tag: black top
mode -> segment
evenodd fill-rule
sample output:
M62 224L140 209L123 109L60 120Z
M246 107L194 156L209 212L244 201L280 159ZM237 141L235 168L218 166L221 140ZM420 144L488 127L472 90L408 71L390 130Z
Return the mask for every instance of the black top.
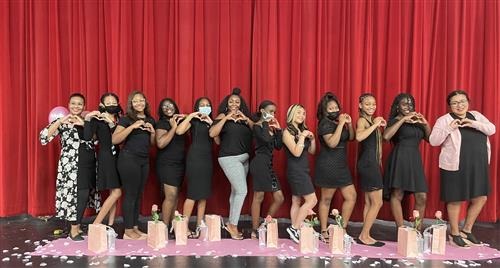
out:
M274 131L274 135L270 135L270 130L268 122L262 122L262 126L255 124L253 128L253 132L255 136L256 140L256 146L255 151L256 155L264 155L272 158L274 148L275 149L281 149L283 145L282 138L282 130L278 130Z
M105 121L92 118L91 121L85 122L84 133L84 140L91 140L95 134L99 143L99 154L106 152L110 152L114 155L117 155L118 150L118 146L112 145L112 134L117 127L110 128L107 122Z
M319 122L318 127L318 135L320 140L321 148L321 152L326 152L337 149L341 149L346 148L347 143L349 140L349 131L345 126L342 130L341 136L338 143L336 147L334 148L329 147L325 140L324 141L323 135L332 134L335 132L338 126L338 123L331 120L327 118L324 118Z
M235 122L231 120L227 120L224 125L219 135L221 141L219 153L219 157L232 156L240 155L249 152L251 146L252 138L252 131L246 123L242 122ZM220 120L216 120L213 124L217 124Z
M84 126L74 125L78 133L78 134L80 141L79 152L78 150L79 156L79 166L82 167L95 167L95 154L93 140L85 140L84 137Z
M175 134L169 144L166 145L163 149L159 149L157 155L157 161L183 161L185 158L185 135L179 135ZM168 131L172 128L169 121L169 118L162 118L157 122L156 129L162 129Z
M149 157L150 137L150 132L139 128L133 130L127 137L122 148L123 150L142 157ZM122 126L126 128L133 124L135 121L126 116L119 119L118 125ZM148 117L143 120L147 123L151 123L154 127L155 122L152 117Z
M210 155L212 151L212 147L213 139L209 135L209 131L210 125L207 123L200 120L196 118L194 118L190 121L191 125L190 129L191 135L191 141L192 139L190 150L194 150L198 153L210 153Z

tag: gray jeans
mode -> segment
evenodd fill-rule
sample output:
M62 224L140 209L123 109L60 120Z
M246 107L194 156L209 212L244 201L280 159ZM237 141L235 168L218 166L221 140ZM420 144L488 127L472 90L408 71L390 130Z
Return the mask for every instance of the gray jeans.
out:
M249 156L246 152L245 154L233 156L219 157L218 161L221 167L229 181L231 185L231 192L229 200L230 207L229 214L229 223L237 226L244 201L247 194L247 185L246 178L248 173L249 165Z

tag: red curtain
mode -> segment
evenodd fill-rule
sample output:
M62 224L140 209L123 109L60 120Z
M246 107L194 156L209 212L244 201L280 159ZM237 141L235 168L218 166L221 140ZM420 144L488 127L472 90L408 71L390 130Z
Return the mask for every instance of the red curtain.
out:
M38 133L47 123L48 112L55 106L66 105L68 96L73 92L82 92L87 98L87 110L96 109L101 94L107 91L117 92L124 105L128 93L134 89L142 89L154 108L163 96L175 99L183 112L190 112L195 98L207 94L216 104L235 86L240 86L253 111L262 99L271 99L278 103L278 116L283 125L287 106L298 102L304 104L308 112L307 122L314 132L316 128L315 109L320 96L327 91L333 91L340 98L343 110L357 118L358 95L369 90L377 96L378 114L387 117L392 100L399 92L409 92L415 96L417 110L425 114L431 123L447 111L445 98L450 89L467 89L472 100L471 107L482 112L496 125L500 127L500 3L496 1L221 1L94 1L0 1L0 107L1 137L0 152L0 216L28 213L32 215L45 215L54 213L54 190L59 147L56 142L42 148L38 140ZM438 149L425 144L421 146L429 188L429 196L426 216L432 218L435 210L445 208L439 197ZM492 136L491 194L478 220L494 222L500 217L499 182L499 134ZM227 215L230 186L217 164L212 195L208 202L208 212ZM160 202L160 189L156 178L153 157L151 173L144 197L142 212L148 215L151 204ZM279 217L289 217L290 193L286 180L284 152L277 152L275 163L287 201L279 212ZM349 164L355 172L357 143L349 144ZM363 194L359 192L353 220L362 219ZM391 219L390 208L385 204L378 218ZM249 193L242 214L248 214L252 196L249 178ZM339 208L342 199L337 195L332 206ZM388 154L390 144L385 144L384 155ZM405 207L411 207L411 198Z

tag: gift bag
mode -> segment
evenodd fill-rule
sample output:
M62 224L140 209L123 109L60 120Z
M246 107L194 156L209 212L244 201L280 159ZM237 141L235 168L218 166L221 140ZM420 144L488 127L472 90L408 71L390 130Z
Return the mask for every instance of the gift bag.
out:
M148 246L153 247L151 248L157 249L164 248L166 244L166 225L161 221L148 221L147 242Z
M188 221L186 217L178 217L181 219L174 219L172 222L172 228L174 229L175 233L176 245L187 245L188 225Z
M266 246L269 248L277 248L278 246L278 225L276 220L270 221L272 222L267 223L267 233L266 238L267 236Z
M445 253L446 237L447 226L443 224L441 225L433 225L432 232L433 230L431 248L431 253L434 254L444 255Z
M344 237L345 231L342 227L338 225L330 224L328 228L329 238L329 249L331 254L343 254L345 253L344 248Z
M205 215L205 218L206 224L208 228L208 241L221 241L221 228L222 218L218 215Z
M405 257L409 257L414 258L418 256L419 254L418 244L417 240L420 235L416 229L405 226L403 226L398 228L397 249L397 253Z
M106 225L100 224L89 224L88 231L88 250L91 251L95 253L100 253L104 252L108 249Z
M315 236L315 232L312 226L304 225L300 228L300 237L299 242L300 252L304 254L316 253L315 252L315 239L319 239Z

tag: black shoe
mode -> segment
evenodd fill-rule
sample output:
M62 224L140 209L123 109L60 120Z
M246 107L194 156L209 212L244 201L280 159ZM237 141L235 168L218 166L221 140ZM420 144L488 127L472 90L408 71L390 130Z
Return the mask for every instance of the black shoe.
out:
M476 245L480 245L483 243L477 239L472 233L464 232L466 231L461 230L460 232L466 236L464 237L466 241L464 242L470 242L470 244Z
M356 238L354 239L357 244L368 246L377 247L381 247L385 245L385 243L380 241L377 241L371 244L364 243L363 241L358 238Z
M72 237L70 233L68 236L69 238L74 241L77 242L83 241L84 239L80 233L78 234L77 235L73 237L73 235Z
M458 247L464 248L468 248L470 247L463 239L461 235L454 235L450 234L450 243Z
M290 237L295 243L299 243L300 236L299 234L299 230L296 229L292 226L290 226L286 229Z

